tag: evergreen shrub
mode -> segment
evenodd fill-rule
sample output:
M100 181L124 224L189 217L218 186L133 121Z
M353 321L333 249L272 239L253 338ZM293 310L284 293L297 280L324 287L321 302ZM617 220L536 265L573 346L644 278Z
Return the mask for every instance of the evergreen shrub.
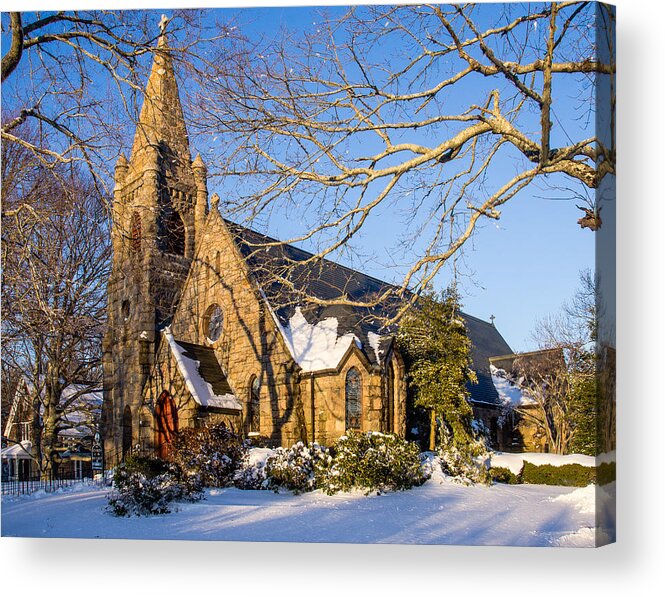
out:
M201 482L197 475L188 475L175 463L156 458L129 456L126 461L117 467L114 474L114 489L109 498L109 509L115 516L143 516L169 513L171 501L197 501L203 497Z
M598 465L596 473L598 485L605 485L612 482L616 481L616 462L605 462Z
M356 488L377 492L403 490L420 485L428 479L429 475L423 469L418 446L395 435L375 432L363 433L352 431L337 440L330 450L332 458L327 466L318 468L317 486L331 495L339 491L346 491Z
M586 467L579 464L566 464L561 466L545 465L535 465L525 461L519 476L522 483L529 484L536 484L566 486L583 487L595 482L596 472L595 467Z
M198 474L204 486L211 487L226 487L233 483L235 473L242 463L247 453L247 447L238 435L222 423L198 428L185 429L177 434L172 443L171 459L186 471Z
M514 474L509 468L503 467L492 467L489 471L490 476L493 481L498 483L515 484L519 484L521 481L518 475Z
M289 448L276 448L273 454L266 459L265 466L265 474L268 481L268 486L273 489L285 488L296 493L311 491L317 487L317 479L320 475L320 471L330 466L331 457L327 449L317 444L305 446L301 441Z
M240 467L235 472L233 483L235 487L245 490L254 490L267 489L271 486L266 473L266 464L267 460L275 451L268 448L250 448Z

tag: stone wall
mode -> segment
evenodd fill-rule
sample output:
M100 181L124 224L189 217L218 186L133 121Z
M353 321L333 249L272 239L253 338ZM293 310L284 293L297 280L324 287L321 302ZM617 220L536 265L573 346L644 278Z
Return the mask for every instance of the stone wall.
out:
M303 373L292 358L268 307L258 293L233 240L215 208L209 216L172 325L173 336L179 340L212 347L236 396L244 406L241 417L230 417L210 412L207 420L223 420L244 434L248 433L251 386L254 376L260 379L260 435L267 437L275 444L288 446L298 441L316 441L325 445L345 433L345 381L348 370L355 366L361 374L362 431L386 431L385 397L387 392L385 375L379 368L372 368L362 353L354 347L338 369L314 374ZM173 361L165 345L160 351L154 371L144 393L146 413L152 408L162 391L167 390L177 401L180 428L196 424L207 414L188 397ZM391 357L395 374L393 431L404 436L406 391L401 359L394 353ZM220 305L224 316L221 336L213 342L206 337L206 315L211 305ZM314 404L312 409L312 381L314 385ZM152 427L149 436L155 436Z

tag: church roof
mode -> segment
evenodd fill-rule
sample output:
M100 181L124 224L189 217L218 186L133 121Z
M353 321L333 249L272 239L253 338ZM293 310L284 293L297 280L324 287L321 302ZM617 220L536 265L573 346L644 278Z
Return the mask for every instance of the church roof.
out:
M371 276L329 260L307 261L313 257L312 253L274 239L225 219L227 226L283 330L288 328L295 316L302 315L312 326L330 317L337 320L336 334L340 338L351 333L358 339L357 344L372 365L381 365L397 327L383 328L383 322L395 313L399 304L395 299L373 307L360 307L348 305L304 305L306 295L325 300L337 299L343 296L352 301L369 301L394 286ZM470 387L472 401L496 405L502 404L491 378L489 357L509 353L513 351L493 324L462 312L472 344L472 359L479 382ZM288 282L280 281L281 276Z
M242 410L242 406L233 392L224 373L221 368L212 348L175 340L169 328L165 328L164 335L188 390L196 402L204 407L236 412Z

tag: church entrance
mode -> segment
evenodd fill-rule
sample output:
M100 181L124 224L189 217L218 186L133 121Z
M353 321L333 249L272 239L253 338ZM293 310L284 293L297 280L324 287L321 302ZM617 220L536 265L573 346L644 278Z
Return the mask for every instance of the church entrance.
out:
M171 442L178 430L178 425L177 410L173 399L168 392L164 391L160 396L155 409L156 436L155 441L157 455L161 458L165 458L168 456Z

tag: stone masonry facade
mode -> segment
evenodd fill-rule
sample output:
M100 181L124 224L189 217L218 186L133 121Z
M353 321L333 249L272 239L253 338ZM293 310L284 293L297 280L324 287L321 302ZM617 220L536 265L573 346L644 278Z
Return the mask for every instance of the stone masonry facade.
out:
M160 450L157 415L159 398L167 393L172 403L171 424L181 429L222 421L243 435L248 435L253 381L258 379L260 429L252 432L268 438L276 445L290 445L297 441L329 443L346 432L345 379L352 366L360 373L360 430L406 433L406 387L401 356L390 349L381 366L371 364L354 343L334 369L304 373L290 352L267 301L262 295L218 210L218 198L214 195L209 208L206 169L200 157L192 160L174 70L165 35L160 36L129 161L121 156L117 164L113 211L113 266L108 286L109 326L104 342L104 402L102 418L106 464L111 467L133 450L152 455ZM233 410L205 407L192 395L163 335L167 325L177 340L211 348L240 408ZM206 315L212 306L219 306L223 315L221 335L212 342L206 335Z

